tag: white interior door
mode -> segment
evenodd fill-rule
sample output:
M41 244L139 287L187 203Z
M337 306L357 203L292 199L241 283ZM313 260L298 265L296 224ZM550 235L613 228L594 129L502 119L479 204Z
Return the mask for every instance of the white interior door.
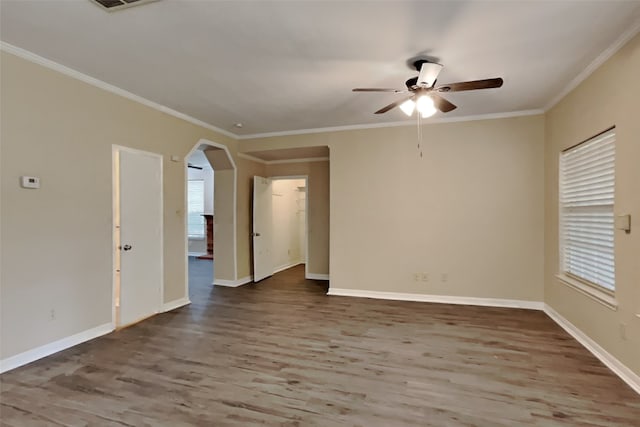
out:
M162 203L162 157L154 154L121 150L119 154L119 223L120 227L119 250L120 261L119 318L118 325L123 326L136 322L159 312L162 299L163 262L162 235L163 208Z
M272 184L270 179L254 176L253 205L253 248L254 270L254 283L272 275L274 270L271 250L272 246Z

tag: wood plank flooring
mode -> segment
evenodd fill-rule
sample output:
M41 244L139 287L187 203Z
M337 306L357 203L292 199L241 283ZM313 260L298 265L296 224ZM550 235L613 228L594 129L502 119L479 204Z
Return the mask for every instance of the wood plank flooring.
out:
M197 287L192 294L192 304L4 374L0 378L0 418L2 426L324 426L640 426L640 397L542 312L524 310L376 300L325 296L325 282L303 280L303 265L280 273L258 284L234 288Z

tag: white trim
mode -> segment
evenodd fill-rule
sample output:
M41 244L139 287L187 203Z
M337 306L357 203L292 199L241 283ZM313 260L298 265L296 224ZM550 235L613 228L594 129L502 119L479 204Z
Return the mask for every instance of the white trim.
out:
M167 312L182 307L191 303L190 299L186 295L185 297L175 300L163 304L162 308L162 312Z
M118 149L112 144L112 216L111 220L112 248L112 298L111 302L112 312L112 323L115 327L117 323L117 318L116 297L119 296L116 292L116 284L119 279L118 272L119 264L116 262L118 257L118 247L120 243L119 234L116 227L119 226L119 181L118 177L119 173L119 162ZM116 224L116 219L118 219L118 224Z
M555 275L559 282L573 289L612 310L616 311L618 307L618 302L614 296L607 293L592 286L587 285L562 273L559 273Z
M253 161L262 164L266 165L279 164L298 163L311 162L318 162L329 161L329 157L323 157L301 158L292 159L272 160L264 160L247 153L237 152L238 157Z
M214 279L213 285L217 286L230 287L237 287L253 282L253 275L249 275L240 279L234 280L233 281L229 280L218 279Z
M392 300L426 302L483 306L516 308L538 310L544 311L548 316L596 357L635 391L640 394L640 377L620 361L574 325L558 313L546 303L534 301L466 297L419 294L384 292L335 288L330 288L326 295L370 298Z
M238 135L157 103L105 82L6 42L0 40L0 50L4 51L107 91L126 98L175 117L219 133L235 140L241 140L340 131L369 129L404 126L411 126L415 124L410 120L395 122L349 125L317 128ZM548 103L542 109L535 109L454 117L439 117L430 119L424 123L429 124L486 120L543 114L552 108L619 50L640 31L640 20L633 24L580 73L561 91ZM255 157L249 160L261 162ZM242 157L242 153L237 153Z
M340 126L317 128L262 133L243 135L238 135L236 139L240 140L287 136L343 131L393 127L410 126L415 126L415 121L408 119L406 121L364 124L348 125ZM495 113L453 117L438 117L423 121L426 124L432 124L481 120L487 120L544 114L544 110L540 109L533 109L531 110L524 110L508 112Z
M548 304L544 304L544 312L561 327L617 375L635 391L640 395L640 377L632 371L615 357L608 352L592 339L565 318L558 313Z
M306 273L305 276L306 279L315 280L322 280L326 281L330 280L329 274ZM337 294L333 294L327 293L331 295L335 295Z
M412 126L416 124L410 120L398 122L363 124L286 131L261 133L244 135L238 135L168 107L147 99L101 80L95 78L26 50L0 40L0 50L7 52L29 61L61 73L93 86L134 101L177 118L213 131L236 140L281 136L320 133L338 131L380 128L403 126ZM541 114L545 111L537 109L508 112L474 115L458 117L440 117L429 120L425 123L441 123L493 119Z
M315 157L313 158L307 158L289 159L277 160L267 161L264 163L268 165L277 164L300 163L307 162L318 162L329 161L329 157Z
M638 20L625 31L608 47L599 55L581 72L568 83L544 108L545 112L552 108L581 83L585 80L602 65L617 52L640 31L640 20Z
M106 323L101 325L84 331L35 348L4 359L0 361L0 374L32 362L82 343L96 338L109 333L115 329L113 323Z
M302 261L298 261L292 263L284 264L274 269L274 274L275 274L288 269L304 263Z
M241 152L237 152L237 157L256 162L263 164L267 164L267 161L264 160L246 153Z
M188 158L202 145L206 145L224 150L232 166L234 174L233 185L233 207L232 226L233 230L232 237L233 265L234 272L233 274L234 280L224 280L220 279L216 280L214 276L214 282L229 283L237 283L237 268L238 264L237 257L237 177L237 166L232 155L226 145L211 141L207 139L200 139L191 149L183 159L184 169L184 212L188 211ZM189 243L188 230L188 217L184 214L185 246L185 260L187 268L185 270L185 296L189 296L189 282L188 259L189 254L188 247ZM215 191L215 179L214 181L214 193ZM220 284L220 286L229 286Z
M29 61L61 73L93 86L123 97L177 118L208 129L234 139L238 139L236 135L230 132L193 117L147 99L108 83L90 76L21 48L0 40L0 50L7 52Z
M283 176L272 176L268 177L269 179L274 180L294 180L303 179L307 180L308 179L308 175L287 175Z
M407 301L425 302L449 304L515 308L525 309L540 310L544 309L544 303L537 301L485 298L436 295L371 291L352 289L334 288L330 288L326 295L357 297L380 299Z
M164 289L164 189L164 155L157 153L114 144L112 144L112 234L112 264L113 268L112 279L112 323L118 327L122 326L118 317L115 303L116 297L116 282L118 278L116 271L116 255L119 250L116 235L119 231L116 227L120 227L120 223L116 224L116 218L120 219L120 211L121 207L117 199L120 194L116 194L115 188L120 185L120 170L115 168L115 159L119 159L118 153L122 151L128 152L134 154L149 156L155 158L159 161L160 171L159 175L160 187L160 203L158 207L160 211L160 244L161 262L158 306L153 314L162 313ZM119 298L121 295L121 288L120 293Z

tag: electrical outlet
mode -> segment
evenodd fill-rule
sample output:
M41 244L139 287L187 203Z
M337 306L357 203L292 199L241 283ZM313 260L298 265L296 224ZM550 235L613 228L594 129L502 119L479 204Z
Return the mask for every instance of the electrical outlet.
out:
M441 276L441 282L446 283L448 280L448 273L442 273Z
M415 274L414 272L414 281L416 282L420 281L421 277L421 274L416 272Z
M421 275L421 280L424 282L428 282L429 280L429 274L424 272Z
M56 314L55 309L51 309L49 315L50 320L52 321L56 319Z

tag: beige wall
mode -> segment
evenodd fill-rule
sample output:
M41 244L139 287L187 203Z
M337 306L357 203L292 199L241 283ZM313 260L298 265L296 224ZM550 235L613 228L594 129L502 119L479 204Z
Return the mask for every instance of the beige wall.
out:
M640 42L638 36L546 115L424 126L424 158L417 157L415 127L382 128L236 141L2 52L1 83L1 173L0 358L4 358L111 321L111 144L117 144L164 154L164 252L165 303L184 297L184 163L169 161L169 155L183 156L202 138L227 145L237 164L237 278L251 275L251 176L309 175L310 240L310 273L328 274L331 261L331 287L338 288L544 301L640 375L640 240L637 231L640 212L640 122L638 118L640 91L635 78L640 72ZM618 311L611 310L559 283L554 276L558 269L557 214L557 161L559 151L612 125L617 127L616 211L631 214L634 233L616 235L616 270ZM236 145L244 152L269 149L329 145L330 162L265 165L236 157ZM20 190L17 179L20 175L36 175L42 178L41 190ZM429 272L429 282L414 282L414 272ZM51 310L56 309L56 320L49 320Z
M330 211L329 188L329 161L319 161L317 162L307 162L272 164L266 166L266 173L268 177L285 176L294 176L307 175L309 180L307 192L308 202L308 215L309 225L308 236L309 240L308 245L308 263L306 270L308 274L323 275L329 275L329 237Z
M224 170L214 169L214 183L215 187L214 196L215 215L214 216L214 280L220 280L231 281L235 280L236 266L233 251L228 249L233 248L233 240L234 236L238 231L238 227L234 228L234 216L236 213L236 206L234 203L233 191L234 181L236 171L229 169Z
M640 153L640 86L637 79L640 74L640 35L631 41L551 110L546 115L545 231L545 300L548 304L640 376ZM616 231L615 238L616 284L616 298L619 304L617 312L604 306L558 281L555 276L559 269L558 216L558 161L560 151L612 126L616 125L616 169L615 214L632 214L632 234ZM622 338L621 328L626 328L626 340Z
M543 297L543 180L544 120L542 116L433 125L424 127L425 157L419 159L416 149L416 129L411 126L267 138L240 141L240 151L264 150L298 146L330 146L330 203L331 207L330 240L331 287L364 290L530 300L541 301ZM414 282L414 272L427 272L431 276L428 282Z
M234 156L237 143L222 135L173 117L3 52L1 56L1 210L0 323L1 359L107 323L111 322L112 268L112 190L111 151L114 144L150 151L164 155L164 301L169 302L184 297L185 270L184 190L185 174L183 162L170 162L170 155L185 156L202 137L228 146ZM18 178L21 174L41 177L42 188L38 190L19 189ZM56 320L49 319L52 309L56 311Z

